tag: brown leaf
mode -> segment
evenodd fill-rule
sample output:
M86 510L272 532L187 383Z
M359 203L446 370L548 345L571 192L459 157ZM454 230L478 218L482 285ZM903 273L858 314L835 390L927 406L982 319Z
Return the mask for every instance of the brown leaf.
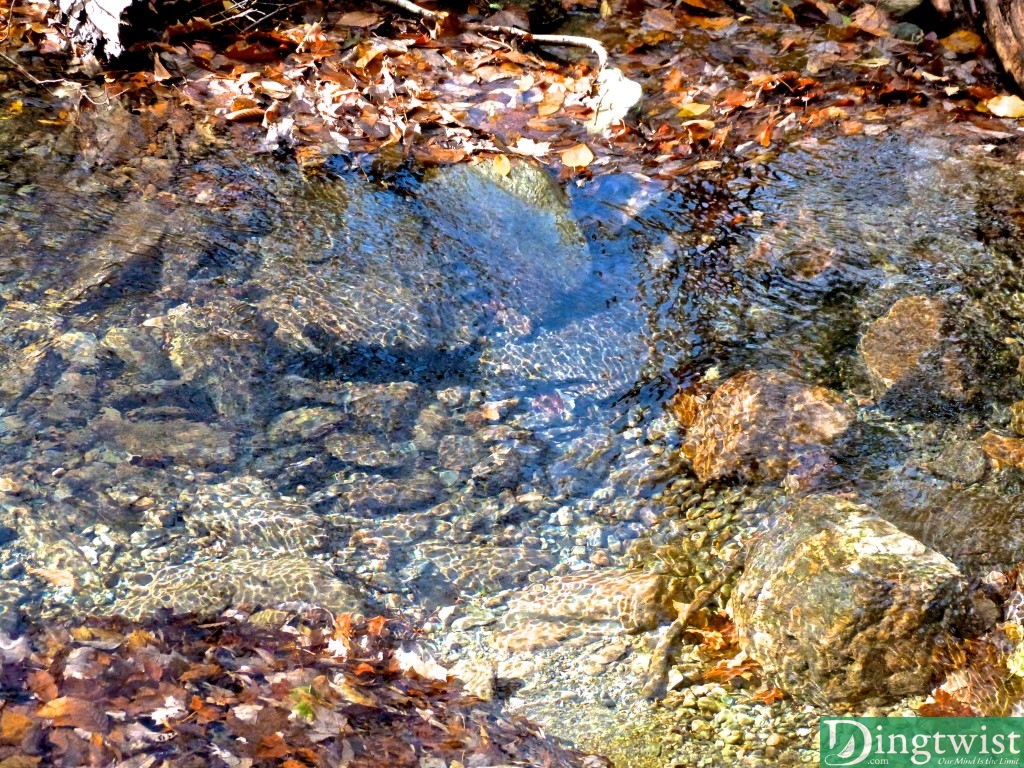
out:
M109 726L107 715L98 709L93 703L81 698L69 697L60 697L46 703L37 709L35 715L39 717L53 720L53 726L69 726L92 732L105 733Z
M0 768L34 768L40 764L42 758L25 755L15 755L6 758L0 761Z
M28 567L25 569L33 575L38 576L56 587L74 589L76 585L76 581L74 575L69 571L65 570Z
M645 11L643 18L643 25L649 28L672 33L680 31L680 26L673 12L667 9L653 8Z
M935 703L922 705L917 711L918 715L924 717L972 717L978 714L973 708L955 698L949 693L939 688L934 695Z
M851 25L870 34L881 37L888 36L892 22L886 12L871 4L866 4L858 8L851 17Z
M291 750L284 740L280 733L275 733L271 735L264 736L259 740L255 756L258 760L282 758L290 754Z
M342 26L361 28L373 27L379 24L382 20L381 16L375 13L364 11L352 11L342 14L337 19L337 23Z
M46 703L58 697L58 690L55 682L50 673L44 670L38 670L31 673L28 678L27 683L29 688L40 701Z

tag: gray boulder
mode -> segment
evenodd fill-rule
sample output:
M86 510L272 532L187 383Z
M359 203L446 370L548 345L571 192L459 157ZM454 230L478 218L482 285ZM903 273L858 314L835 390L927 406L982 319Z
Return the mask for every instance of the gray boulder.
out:
M838 496L824 495L797 500L782 511L754 544L731 600L736 626L747 653L759 661L778 686L793 695L824 705L880 704L929 691L943 672L943 650L967 625L969 606L960 572L949 560L874 515L871 510Z

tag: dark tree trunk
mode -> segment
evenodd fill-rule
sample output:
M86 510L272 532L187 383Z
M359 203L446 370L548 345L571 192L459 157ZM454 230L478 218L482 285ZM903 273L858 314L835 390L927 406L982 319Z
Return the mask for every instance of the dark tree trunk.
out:
M1024 89L1024 0L938 0L934 3L940 11L949 11L958 22L979 28L991 45L1004 68L1013 78L1020 88ZM948 3L950 7L942 7Z

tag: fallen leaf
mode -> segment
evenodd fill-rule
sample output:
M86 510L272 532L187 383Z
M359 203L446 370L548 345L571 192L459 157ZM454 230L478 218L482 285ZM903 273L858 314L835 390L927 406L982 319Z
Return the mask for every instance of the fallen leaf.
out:
M76 584L74 575L69 571L65 570L41 568L27 567L26 570L33 575L35 575L47 581L55 587L62 588L74 589Z
M671 10L658 8L653 8L645 11L642 22L644 26L653 29L668 32L679 32L680 26L674 14Z
M516 154L534 157L539 157L547 154L550 149L551 142L539 142L526 138L521 138L513 145L509 146L509 150Z
M974 53L982 45L982 39L976 32L965 29L961 29L954 32L948 36L939 40L940 44L948 50L958 54L967 54Z
M711 108L712 105L695 102L689 102L682 105L677 113L679 117L695 117L705 113Z
M1024 117L1024 100L1015 95L1004 94L988 99L984 104L990 113L999 117L1014 118L1019 118Z
M785 696L784 692L777 688L769 688L767 689L756 693L752 695L753 699L761 703L770 705L776 701L782 700Z
M154 79L159 82L173 78L172 76L162 63L158 55L154 54Z
M509 159L506 155L502 154L494 157L493 164L494 162L494 169L497 174L504 177L508 175L511 171L511 163Z
M343 14L337 18L337 23L342 26L361 28L371 27L379 24L382 20L378 14L365 11L352 11Z
M594 159L594 154L587 145L582 143L560 153L563 164L572 167L580 168L588 166Z
M44 670L36 670L29 675L27 682L29 688L40 701L46 703L58 697L58 690L55 682L51 674Z
M886 12L871 4L865 4L856 10L851 17L851 25L867 33L880 37L888 36L892 22Z
M92 732L105 733L109 725L107 716L92 703L84 699L73 697L60 697L44 704L36 710L35 716L53 720L53 725L60 727L68 726Z
M22 713L6 708L0 715L0 742L5 744L16 745L22 741L35 721L30 717Z

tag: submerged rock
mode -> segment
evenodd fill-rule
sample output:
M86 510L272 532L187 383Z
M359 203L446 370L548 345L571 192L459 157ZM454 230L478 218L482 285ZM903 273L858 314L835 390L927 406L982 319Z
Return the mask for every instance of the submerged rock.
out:
M231 606L245 605L269 607L296 604L317 605L336 613L361 612L365 606L364 596L347 583L337 578L328 567L316 560L302 555L279 555L270 560L225 559L193 561L124 577L121 583L126 592L105 612L135 620L152 617L159 609L168 609L175 613L215 614Z
M133 421L123 418L116 409L108 408L96 419L90 422L90 427L102 438L130 454L152 460L168 460L200 466L232 463L237 456L232 435L228 432L206 423L176 419L160 421Z
M950 400L963 401L971 396L968 365L947 332L948 309L943 301L925 296L913 296L896 301L886 314L869 325L858 346L858 351L868 371L875 391L880 396L894 389L937 394Z
M584 634L590 630L607 636L610 627L633 632L653 630L662 622L672 620L676 615L674 601L682 599L683 585L681 581L665 575L619 568L611 568L594 572L554 577L529 587L510 601L505 621L506 628L492 636L491 645L509 651L525 650L552 646L566 639Z
M964 624L969 608L961 574L949 560L873 514L872 510L833 495L804 498L785 509L754 545L730 601L739 635L750 655L759 661L781 689L823 705L880 704L929 691L943 672L944 648Z
M981 437L979 442L982 449L989 458L997 470L1006 467L1013 467L1019 469L1024 469L1024 438L1006 437L990 431Z
M851 410L836 393L819 386L808 386L794 377L779 371L747 371L731 378L723 384L705 401L689 394L676 397L676 410L688 428L682 452L692 463L694 471L702 481L737 475L752 481L779 479L802 464L806 464L809 456L821 453L823 445L833 441L849 427L853 417Z

